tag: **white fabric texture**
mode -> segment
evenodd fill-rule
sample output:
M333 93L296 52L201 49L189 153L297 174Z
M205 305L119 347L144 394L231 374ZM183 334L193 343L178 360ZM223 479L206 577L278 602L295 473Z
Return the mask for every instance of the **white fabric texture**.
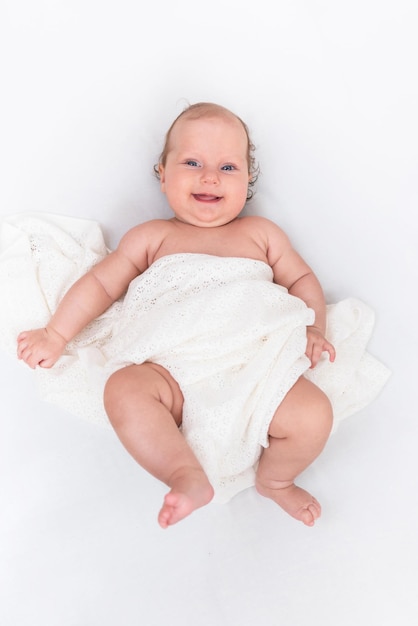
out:
M374 313L362 302L352 297L327 307L327 336L337 350L337 359L332 365L325 354L313 371L305 354L307 325L313 323L313 313L303 302L272 282L272 269L258 260L187 253L164 256L132 282L125 296L89 325L68 345L63 355L52 369L35 369L41 398L54 403L76 415L108 425L102 399L104 384L112 372L131 363L155 362L167 368L180 385L185 398L182 431L204 467L214 487L218 501L226 501L243 489L254 484L255 468L263 446L268 446L268 427L276 408L302 373L326 392L333 404L335 423L366 406L377 396L390 375L389 370L365 350L374 327ZM0 347L15 356L17 335L22 330L44 326L71 284L108 253L100 227L96 222L47 214L20 214L3 219L0 236L0 284L3 301L0 310Z

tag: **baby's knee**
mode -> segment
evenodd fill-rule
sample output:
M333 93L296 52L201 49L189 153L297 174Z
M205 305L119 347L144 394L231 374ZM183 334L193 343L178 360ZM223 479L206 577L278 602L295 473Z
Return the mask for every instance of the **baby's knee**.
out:
M111 375L105 384L103 398L105 410L111 422L115 415L119 414L118 409L124 396L124 375L123 370L118 370Z
M297 420L295 420L295 427L298 431L306 440L315 441L323 441L327 440L331 432L333 423L333 412L331 403L327 395L317 386L309 382L304 389L305 393Z
M313 426L317 432L321 432L324 437L328 437L332 429L333 423L333 411L331 403L327 395L317 387L315 402L312 408Z
M177 383L163 367L155 364L146 362L147 363L129 365L115 372L109 377L104 390L104 407L113 426L123 425L125 419L131 419L132 415L146 414L151 405L161 405L171 413L179 426L182 416L183 396Z

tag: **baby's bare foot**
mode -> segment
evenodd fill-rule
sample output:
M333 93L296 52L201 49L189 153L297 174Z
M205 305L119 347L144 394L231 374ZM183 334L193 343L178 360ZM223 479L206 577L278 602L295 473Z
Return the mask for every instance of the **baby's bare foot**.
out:
M161 527L165 528L176 523L192 513L196 509L208 504L212 499L214 495L214 491L203 471L192 468L188 468L170 479L170 483L172 487L171 491L165 495L163 506L158 517L158 521Z
M292 483L287 482L280 486L278 485L273 488L267 487L257 484L257 490L260 494L273 500L291 516L301 521L306 525L313 526L315 522L321 515L321 507L318 501L308 492Z

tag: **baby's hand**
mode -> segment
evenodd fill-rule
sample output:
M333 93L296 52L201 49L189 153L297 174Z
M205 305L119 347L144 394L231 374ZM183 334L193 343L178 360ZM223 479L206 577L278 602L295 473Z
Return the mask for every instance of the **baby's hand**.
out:
M61 355L67 342L61 335L54 330L48 327L33 330L20 333L17 339L18 346L16 355L33 369L37 366L48 368L52 367Z
M330 342L328 342L321 332L316 327L310 326L307 329L307 347L305 353L311 362L311 368L314 368L318 362L323 352L328 352L330 361L334 362L336 354L334 347Z

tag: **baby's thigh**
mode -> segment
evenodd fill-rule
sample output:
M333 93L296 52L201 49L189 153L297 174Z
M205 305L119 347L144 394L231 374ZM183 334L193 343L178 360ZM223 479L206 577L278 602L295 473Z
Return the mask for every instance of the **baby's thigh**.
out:
M104 401L107 412L114 413L121 405L134 407L150 402L159 402L171 413L178 426L182 422L183 395L177 382L165 368L155 363L146 362L141 364L133 364L116 371L110 377L105 386Z
M302 432L314 436L317 431L330 431L332 427L333 416L331 404L326 394L313 383L302 375L288 392L278 407L270 424L269 431L269 435L278 438L288 437L294 433Z

